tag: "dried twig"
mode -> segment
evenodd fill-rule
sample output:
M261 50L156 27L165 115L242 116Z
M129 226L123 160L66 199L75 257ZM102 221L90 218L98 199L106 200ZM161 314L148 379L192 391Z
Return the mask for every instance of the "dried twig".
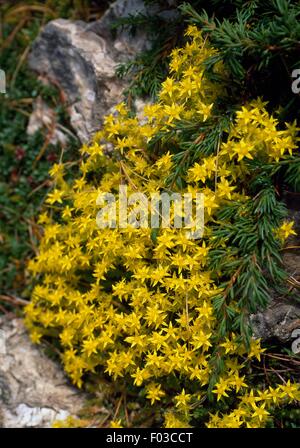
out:
M24 306L28 305L29 302L25 300L14 296L8 295L0 295L0 301L2 301L11 304L15 306Z

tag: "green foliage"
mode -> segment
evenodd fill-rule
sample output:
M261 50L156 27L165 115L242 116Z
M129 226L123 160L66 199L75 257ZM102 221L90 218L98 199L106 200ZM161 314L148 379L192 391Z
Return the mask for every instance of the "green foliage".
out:
M231 76L232 88L232 94L242 102L252 97L261 96L270 102L270 107L283 106L282 119L291 119L299 108L299 96L292 93L291 86L292 80L291 75L293 69L299 67L299 49L300 27L299 22L300 6L298 1L282 0L260 2L256 1L240 2L233 2L234 9L223 9L224 2L216 1L213 15L206 9L198 13L190 4L184 3L180 8L183 14L187 16L191 22L198 26L206 33L214 47L218 50L217 54L208 59L206 64L208 72L213 72L213 68L220 60L225 64Z
M289 186L296 192L300 193L300 161L295 161L297 162L292 163L287 166L286 173L286 181Z
M120 66L117 73L121 76L131 75L132 82L128 91L129 96L148 95L155 97L161 82L167 75L168 52L183 42L184 19L187 19L198 26L209 38L218 53L207 59L206 66L212 79L216 79L214 68L221 60L226 66L230 75L230 82L227 87L229 97L240 104L254 97L262 96L270 102L270 108L282 105L282 120L292 120L300 106L299 96L294 94L291 89L292 80L291 75L293 69L299 66L299 48L300 28L299 21L300 7L299 2L290 0L254 1L233 1L227 2L217 0L211 1L176 2L179 14L167 19L159 15L135 15L118 21L115 26L126 26L134 30L139 28L147 31L152 42L152 48L141 53L134 61ZM153 1L151 3L159 6L160 2Z
M172 49L183 44L183 36L185 25L183 17L178 8L182 1L178 0L174 1L171 5L164 1L160 0L144 0L145 5L156 8L148 13L140 13L123 18L119 18L113 25L112 29L123 28L127 28L134 35L139 29L146 33L150 42L150 49L145 50L138 54L134 60L126 63L120 64L117 70L117 74L121 77L129 76L130 84L126 92L129 102L135 97L150 96L153 100L157 96L162 82L167 75L168 71L169 57ZM196 6L202 2L198 0L191 0L191 4Z
M168 70L169 56L172 49L180 43L179 23L175 20L171 21L163 17L156 15L151 15L139 14L139 15L122 18L116 21L113 28L129 27L132 33L135 33L137 28L143 29L148 35L151 40L151 48L142 52L133 60L119 65L116 72L118 76L122 78L126 76L131 80L127 93L129 97L139 97L149 95L153 98L155 98L160 88L162 82L165 78Z
M43 23L58 14L67 14L74 2L61 2L50 1L37 3L27 2L17 2L13 5L7 3L1 6L1 39L0 68L5 71L7 80L7 94L1 94L0 113L0 294L17 294L27 298L30 294L26 272L26 263L36 252L40 231L35 219L42 206L43 200L51 184L48 173L49 169L54 162L59 160L62 149L61 145L44 144L47 137L47 130L40 131L32 136L27 135L26 129L34 100L40 96L54 111L56 121L63 127L69 127L64 107L59 101L59 93L56 88L42 84L26 66L26 56ZM73 150L79 143L69 135L69 142L67 147L69 160L76 154Z

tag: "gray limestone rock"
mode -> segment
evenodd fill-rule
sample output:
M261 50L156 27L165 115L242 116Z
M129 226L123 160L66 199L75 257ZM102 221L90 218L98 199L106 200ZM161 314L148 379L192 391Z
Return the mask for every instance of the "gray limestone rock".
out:
M113 107L124 98L122 93L127 84L125 80L121 80L116 77L115 71L118 64L132 59L137 53L146 48L149 44L144 33L140 31L134 36L125 30L112 33L111 26L116 18L145 11L144 3L140 0L118 0L111 6L100 20L89 24L82 21L73 22L68 20L62 19L53 20L46 25L34 43L29 58L29 67L45 78L60 86L66 97L72 125L81 141L86 142L94 132L100 128L103 116L110 112Z
M300 285L300 249L296 249L300 247L300 211L294 210L289 210L290 218L294 220L295 224L295 228L297 235L289 238L287 245L291 250L285 250L283 256L283 261L285 268L289 275L289 279L292 290L292 294L280 296L274 292L272 299L266 310L257 313L250 316L250 319L255 336L265 340L274 338L283 343L290 341L294 338L295 330L300 329L300 297L299 293Z
M15 318L9 321L4 315L0 320L0 427L10 428L37 427L50 427L55 420L64 420L68 415L76 416L85 403L86 396L70 385L59 363L55 362L45 355L41 349L31 343L21 319Z

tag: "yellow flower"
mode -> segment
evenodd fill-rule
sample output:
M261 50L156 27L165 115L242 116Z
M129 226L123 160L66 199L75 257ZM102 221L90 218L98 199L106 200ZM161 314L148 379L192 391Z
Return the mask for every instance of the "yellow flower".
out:
M245 376L241 377L237 374L235 374L231 379L230 384L235 387L237 393L243 386L244 388L248 387L246 383L244 382L245 378Z
M168 124L171 124L175 119L178 120L180 119L180 115L183 111L183 107L182 106L178 104L173 103L169 106L170 105L165 105L164 109L166 114L168 118Z
M296 233L293 229L294 225L294 221L289 221L291 222L285 221L277 230L278 237L283 240L287 239L290 235L296 235Z
M290 401L297 400L300 398L300 389L298 384L292 384L290 380L289 379L285 385L281 385L279 386L282 392L281 396L283 397L281 398L285 398L289 397Z
M156 401L160 401L163 396L165 396L165 392L161 390L161 385L153 383L150 383L146 388L147 394L146 392L146 396L149 400L150 399L152 406L155 402Z
M216 382L215 388L213 391L213 393L217 394L217 401L218 401L223 397L228 397L227 391L231 388L230 387L228 381L229 380L225 380L222 378L221 377L217 383Z
M187 421L183 420L183 419L178 417L175 413L171 411L167 411L165 414L164 419L165 419L164 423L164 427L169 428L189 428L190 426Z
M143 369L143 370L138 367L134 374L131 375L134 380L134 384L137 386L141 386L145 381L149 379L151 375L150 374L146 369Z
M174 79L167 77L165 81L162 84L162 89L160 95L162 98L164 95L168 95L171 99L173 97L176 90L177 88Z
M182 390L181 394L177 395L174 399L176 404L176 407L183 410L186 410L191 399L191 395L190 394L186 394L185 389L182 389Z
M260 420L259 421L265 420L269 415L269 412L265 410L265 404L264 402L261 406L257 407L255 403L253 406L254 412L252 413L252 417L256 417Z
M231 199L232 197L232 191L236 189L236 187L234 186L230 186L230 184L228 181L228 180L223 177L222 177L220 181L218 182L217 191L218 196L228 198L226 199Z
M116 420L111 420L110 423L110 427L113 428L123 428L122 424L122 420L120 419Z
M248 357L250 358L254 357L257 358L258 361L261 361L261 354L266 350L265 348L261 348L259 340L254 340L253 338L250 343L250 352L248 353Z
M46 202L52 205L53 204L57 202L57 203L61 203L63 202L62 199L64 195L64 192L60 190L56 189L54 189L52 193L49 193L47 198Z
M203 120L204 122L208 119L211 114L212 106L213 108L213 103L209 104L210 105L201 102L199 106L199 111L198 109L197 113L203 116Z
M238 161L240 161L244 158L247 157L245 158L253 159L253 155L251 153L254 149L254 145L244 140L240 140L240 141L234 144L232 148L233 154L236 154L238 157Z
M250 405L250 407L254 407L256 403L256 402L260 400L260 397L254 395L254 392L252 388L250 392L250 393L244 395L239 398L241 398L241 402L245 404Z
M83 342L83 349L87 356L91 356L93 353L97 353L98 348L98 344L99 344L97 339L88 339L84 341Z
M38 223L41 224L49 224L51 220L51 219L46 212L42 213L41 213L38 219Z
M49 170L49 174L54 178L57 179L62 177L64 170L64 164L60 163L58 164L54 164L52 168Z

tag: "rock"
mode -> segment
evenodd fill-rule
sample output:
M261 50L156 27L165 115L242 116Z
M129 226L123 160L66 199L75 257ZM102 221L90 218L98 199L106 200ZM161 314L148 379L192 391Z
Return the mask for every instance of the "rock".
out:
M276 338L279 342L284 343L291 341L294 330L300 329L300 306L296 304L280 303L282 302L274 303L272 302L265 311L257 313L250 318L254 333L254 337L266 340Z
M59 143L62 147L66 146L68 139L68 135L60 129L54 112L43 100L39 95L34 103L33 110L30 117L27 127L27 134L32 135L36 132L42 129L46 132L46 140L51 144L55 145Z
M31 427L50 427L55 420L61 420L70 415L76 416L85 403L85 395L74 388L70 385L60 365L47 357L41 349L33 345L29 339L21 319L14 318L8 322L4 315L0 320L0 427L10 428Z
M122 93L127 84L125 80L121 80L116 77L115 71L118 64L131 59L148 45L146 35L140 31L133 37L128 31L120 31L113 35L110 27L116 18L146 10L142 0L119 0L113 3L101 19L93 23L88 24L82 21L73 22L68 20L58 19L50 22L46 25L33 45L29 58L29 67L61 87L66 97L72 125L81 141L86 143L92 134L99 129L104 115L110 112L113 107L124 98Z
M160 16L166 23L180 15L176 9L177 0L167 0L163 6L145 4L143 0L117 0L110 6L101 19L91 23L80 21L74 22L62 19L53 20L46 25L34 43L28 61L31 69L39 73L41 78L49 80L61 88L67 101L72 126L82 142L87 142L93 133L100 128L104 116L111 112L114 106L123 99L123 91L128 85L128 80L116 78L115 70L119 64L134 59L137 54L151 46L144 31L138 29L133 36L127 29L120 29L112 31L112 26L118 18L140 13Z
M296 249L300 246L300 211L291 209L289 212L290 217L295 223L294 229L298 235L288 238L287 246L292 248L290 252L288 250L284 250L283 261L285 268L289 275L289 281L292 287L291 294L281 296L274 292L272 299L266 310L257 313L250 316L251 323L255 337L265 340L276 338L280 343L285 343L292 340L295 336L295 330L300 329L300 299L299 295L300 281L300 249Z

